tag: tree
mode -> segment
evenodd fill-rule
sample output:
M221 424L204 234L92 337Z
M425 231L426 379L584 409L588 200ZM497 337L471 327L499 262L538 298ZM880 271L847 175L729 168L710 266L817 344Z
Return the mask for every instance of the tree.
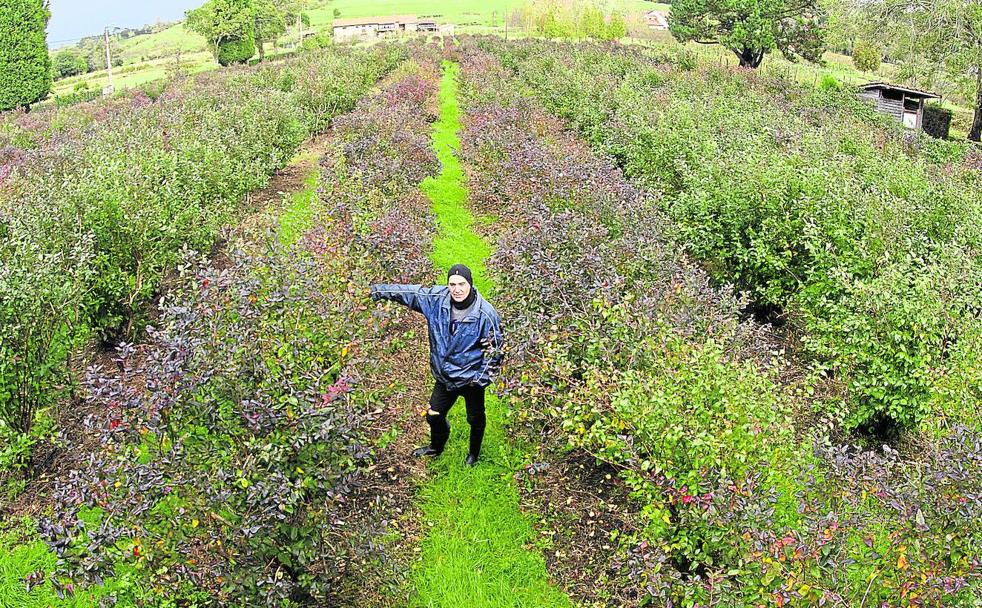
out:
M0 111L21 107L27 108L48 95L52 82L51 59L46 42L46 29L50 14L46 0L0 0Z
M218 47L218 54L216 58L220 65L226 66L238 63L246 63L256 52L256 46L252 31L248 31L243 38L239 38L226 40L220 43Z
M186 12L186 28L205 37L211 51L218 62L222 65L233 63L245 63L255 52L255 17L252 0L210 0L198 8Z
M88 61L77 49L62 49L55 54L52 63L53 75L56 80L59 79L82 74L87 72L88 68Z
M603 13L596 6L590 5L585 8L582 14L580 22L580 28L584 36L588 38L600 39L605 35L606 29Z
M982 3L978 0L875 0L868 4L864 3L859 7L885 32L889 31L896 43L890 48L891 55L901 59L904 64L901 72L906 79L920 81L932 88L942 74L950 83L964 91L966 97L973 101L974 115L968 138L977 142L982 140Z
M285 11L272 0L253 0L253 12L255 41L259 52L260 61L264 61L265 57L264 43L268 41L273 41L286 32L287 25Z
M612 13L605 29L603 39L608 40L619 40L627 35L627 25L623 15L619 12Z
M768 53L778 48L790 60L803 59L819 62L824 49L825 13L816 0L676 0L670 8L670 32L681 42L692 40L702 44L720 44L736 54L742 67L757 68Z
M87 71L94 71L106 69L106 50L105 38L101 36L83 39L80 43L80 49L87 63ZM113 66L121 65L122 59L122 50L115 36L110 36L110 53L113 59Z
M875 44L865 39L861 39L856 42L854 46L852 56L853 62L857 69L868 72L875 72L879 69L881 61L881 51Z

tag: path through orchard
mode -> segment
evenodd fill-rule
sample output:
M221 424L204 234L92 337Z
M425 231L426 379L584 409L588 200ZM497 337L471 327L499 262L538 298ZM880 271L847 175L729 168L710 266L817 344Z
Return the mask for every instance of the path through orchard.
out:
M487 429L480 463L472 468L464 465L469 430L461 403L450 412L452 435L445 453L431 463L431 479L422 487L420 496L425 535L421 545L421 560L411 575L414 588L413 606L433 607L572 607L570 600L549 582L542 553L528 548L534 537L533 527L520 511L517 491L511 478L522 453L506 439L503 429L503 404L489 392L487 400ZM446 62L440 89L440 115L433 134L433 144L443 168L438 176L424 181L421 188L430 200L439 225L439 235L434 241L431 256L436 267L444 270L454 263L464 263L472 269L479 292L493 300L495 285L486 274L484 260L492 251L473 231L473 218L466 205L467 195L463 169L456 153L459 149L460 112L457 99L458 64Z

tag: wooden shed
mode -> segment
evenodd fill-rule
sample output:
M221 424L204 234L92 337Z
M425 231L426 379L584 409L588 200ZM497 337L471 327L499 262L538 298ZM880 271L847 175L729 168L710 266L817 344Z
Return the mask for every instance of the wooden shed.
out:
M859 97L874 102L876 111L891 115L901 121L905 127L912 129L921 129L923 124L924 104L928 99L940 99L940 96L934 93L913 88L882 82L873 82L859 86Z

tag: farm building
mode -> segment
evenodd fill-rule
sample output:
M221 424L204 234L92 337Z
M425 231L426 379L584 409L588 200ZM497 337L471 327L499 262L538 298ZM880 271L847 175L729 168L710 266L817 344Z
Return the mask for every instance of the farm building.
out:
M668 14L663 11L656 10L652 10L645 13L644 17L644 21L650 30L666 30L669 28L668 19Z
M435 21L431 19L419 20L417 31L421 33L429 33L438 34L442 36L448 35L450 36L454 35L454 24L439 24Z
M444 35L452 35L454 30L452 24L445 24L439 25L432 19L417 19L416 15L399 15L397 16L385 16L345 19L335 19L332 25L334 38L338 41L350 40L359 38L370 39L412 33L438 33Z
M385 16L345 19L335 19L332 25L334 39L339 41L357 38L375 38L418 31L418 21L415 15L400 15L398 16Z
M859 97L874 102L876 111L894 116L903 123L905 127L912 129L922 129L925 101L931 99L940 99L939 95L930 92L883 82L873 82L859 86Z

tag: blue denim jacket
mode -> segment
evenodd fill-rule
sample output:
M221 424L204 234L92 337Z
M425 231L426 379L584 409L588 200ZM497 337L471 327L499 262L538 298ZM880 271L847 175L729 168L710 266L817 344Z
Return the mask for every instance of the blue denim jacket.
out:
M371 297L376 300L383 299L396 302L423 314L428 323L430 348L430 367L435 380L443 384L451 391L469 385L487 386L493 381L500 368L502 356L502 337L500 327L500 317L491 304L484 300L474 287L476 298L474 309L476 313L465 317L454 334L450 336L451 310L451 297L447 286L424 287L420 285L380 284L371 286ZM481 345L484 340L488 346Z

